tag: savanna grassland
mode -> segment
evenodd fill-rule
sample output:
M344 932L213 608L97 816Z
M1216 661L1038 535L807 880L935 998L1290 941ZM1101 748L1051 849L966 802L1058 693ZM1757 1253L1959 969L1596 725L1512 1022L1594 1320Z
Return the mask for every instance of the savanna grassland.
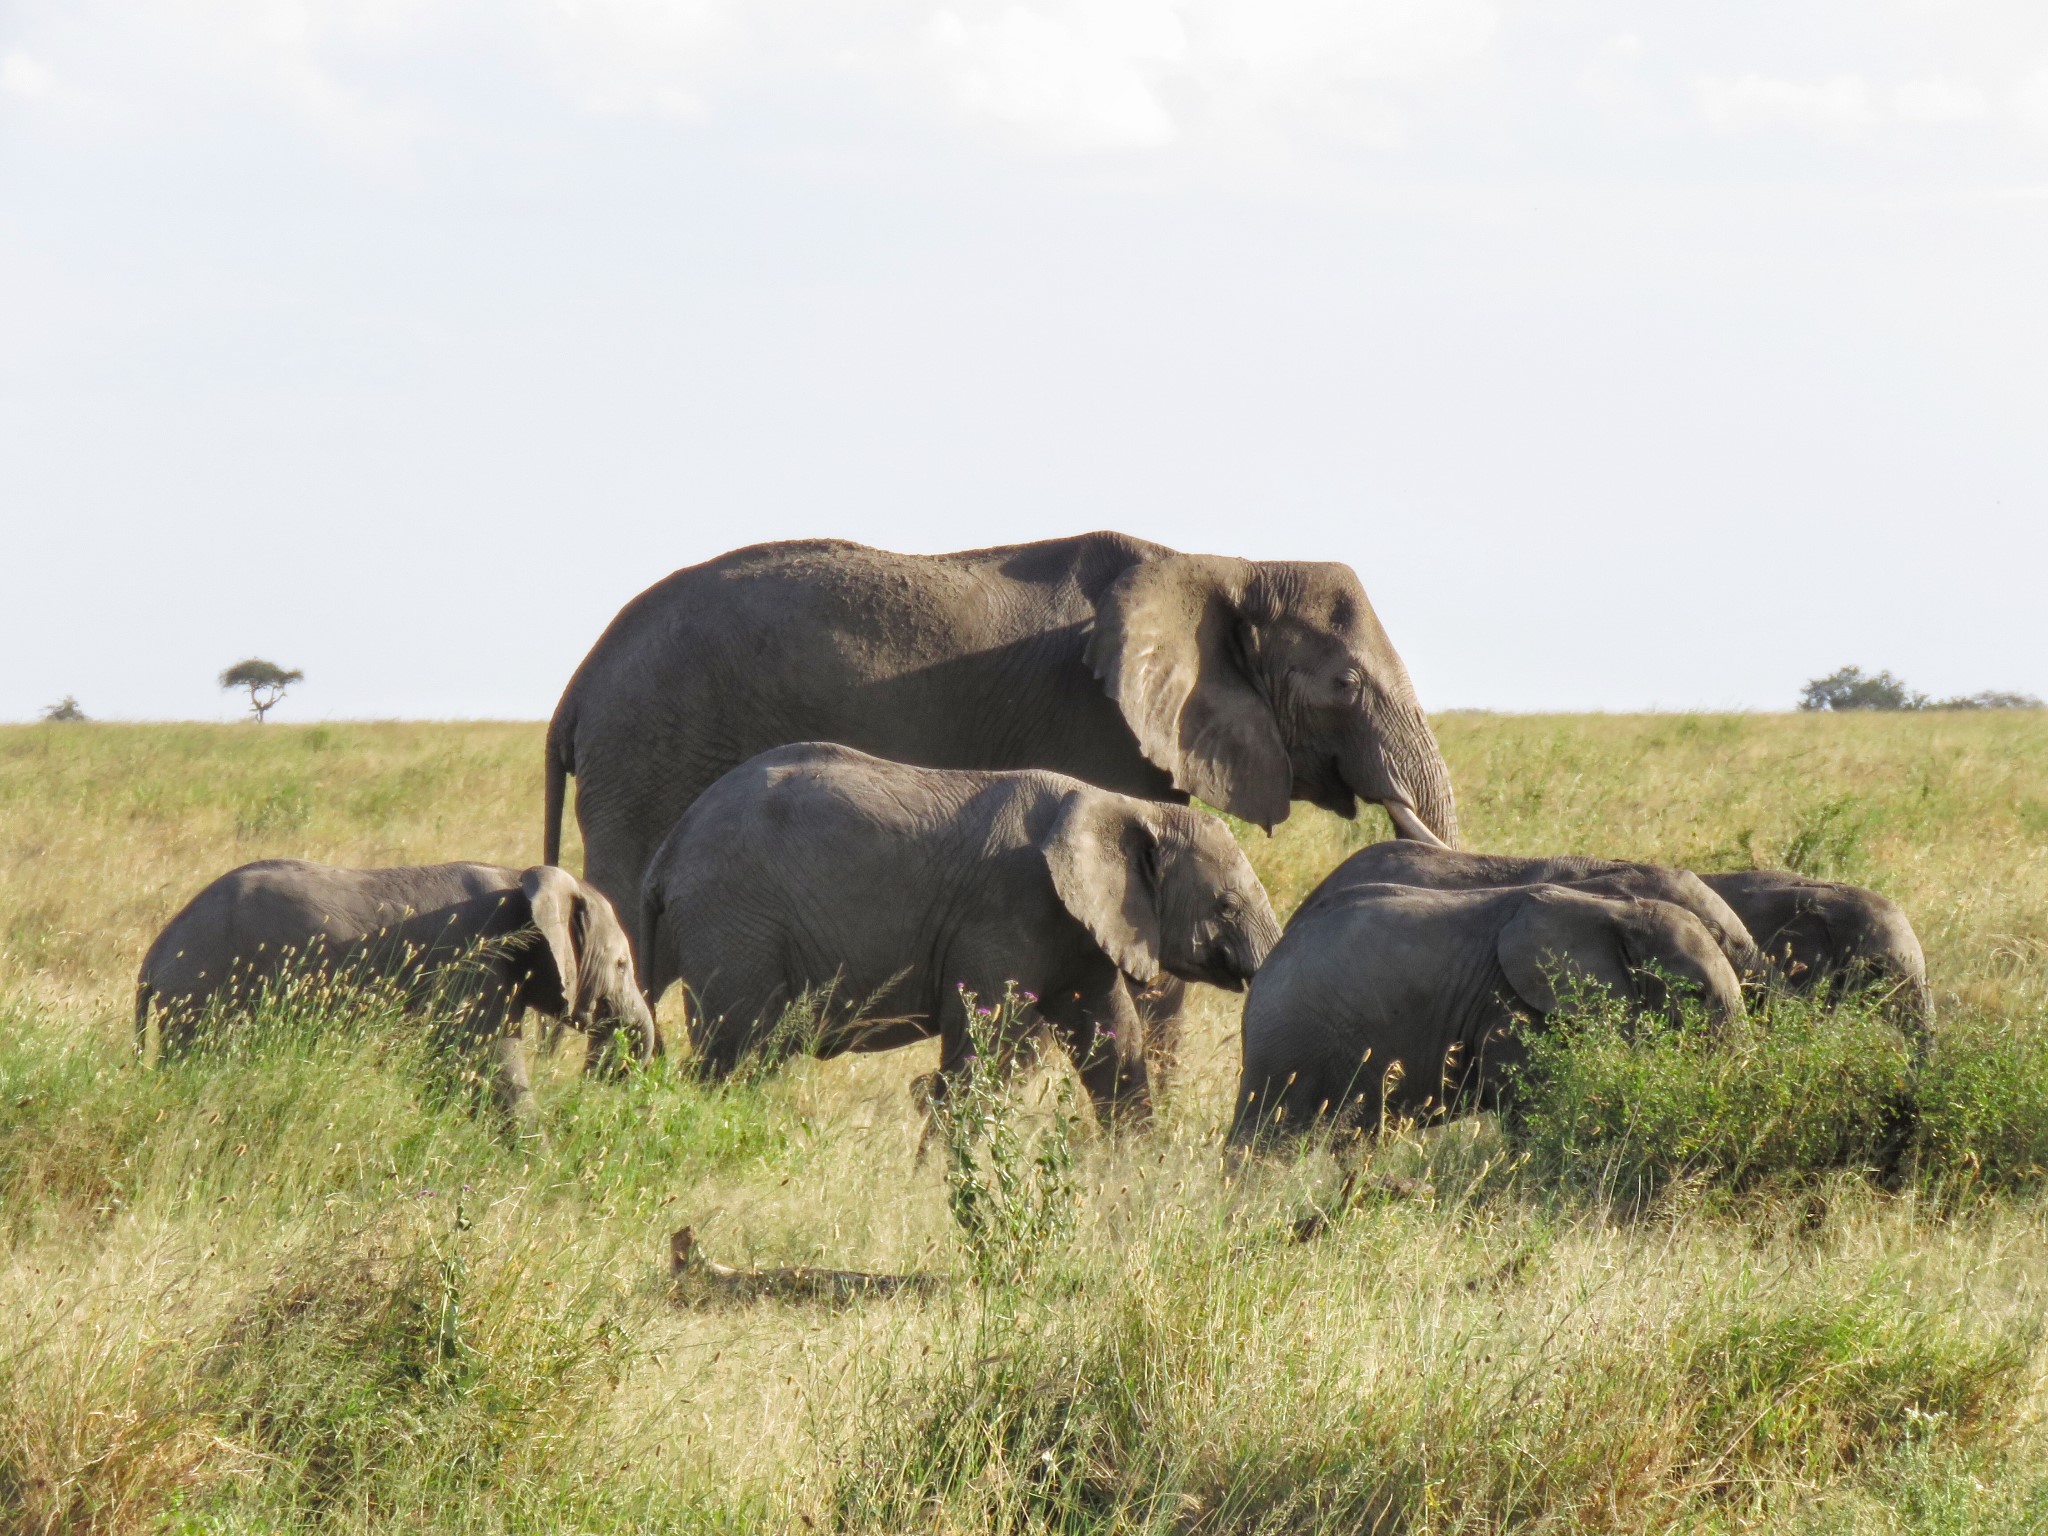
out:
M2048 714L1440 718L1468 847L1505 851L1584 850L1706 867L1780 864L1878 886L1908 907L1926 945L1940 1020L1923 1058L1873 1016L1783 1008L1726 1035L1577 1023L1542 1058L1515 1138L1488 1120L1390 1136L1348 1169L1328 1152L1226 1172L1220 1145L1234 1080L1236 998L1199 996L1183 1068L1152 1132L1112 1141L1067 1118L1056 1072L986 1101L982 1135L928 1148L910 1085L934 1050L792 1066L707 1089L667 1063L622 1083L582 1079L574 1039L537 1071L546 1140L511 1147L420 1052L418 1026L366 1007L317 1010L238 1047L142 1070L130 1055L133 974L147 940L199 885L239 861L288 854L351 863L539 857L539 725L29 726L0 733L0 1531L249 1531L2040 1532L2048 1512ZM887 1296L752 1298L669 1272L669 1233L687 1224L713 1260L931 1274L932 1285ZM1301 809L1274 837L1239 829L1283 915L1344 852L1383 830ZM1877 1129L1915 1105L1906 1155L1876 1179Z

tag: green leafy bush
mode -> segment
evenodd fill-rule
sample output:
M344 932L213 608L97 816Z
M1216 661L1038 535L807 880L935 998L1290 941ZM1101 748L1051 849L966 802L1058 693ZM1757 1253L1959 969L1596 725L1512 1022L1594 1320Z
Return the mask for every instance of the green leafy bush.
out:
M2036 1188L2048 1179L2048 1019L1957 1016L1940 1022L1932 1050L1917 1085L1919 1153L1927 1176L1952 1191Z
M1652 1198L1675 1179L1696 1179L1740 1189L1768 1179L1796 1178L1844 1168L1897 1172L1912 1136L1913 1051L1906 1038L1874 1011L1851 1003L1833 1011L1808 999L1778 996L1745 1021L1716 1028L1695 1014L1674 1021L1633 1019L1624 1006L1596 994L1528 1038L1528 1059L1517 1084L1513 1130L1529 1152L1531 1173L1558 1186L1630 1205Z
M1050 1252L1072 1235L1078 1197L1072 1142L1073 1117L1067 1080L1058 1078L1052 1113L1033 1123L1019 1097L1011 1069L1017 1043L1026 1037L1028 1000L1009 986L994 1008L983 1009L973 994L962 991L973 1050L965 1070L947 1083L934 1111L945 1146L949 1208L965 1243L974 1272L986 1283L1011 1282L1028 1275Z

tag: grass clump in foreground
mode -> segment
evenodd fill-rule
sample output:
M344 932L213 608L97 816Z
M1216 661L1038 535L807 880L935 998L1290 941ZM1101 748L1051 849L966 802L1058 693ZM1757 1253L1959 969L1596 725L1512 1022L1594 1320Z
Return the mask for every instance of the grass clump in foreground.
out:
M1079 1286L1089 1305L1018 1312L994 1333L985 1317L950 1325L930 1364L869 1400L831 1506L832 1526L851 1530L1148 1531L1668 1530L1691 1510L1738 1523L1783 1517L1820 1489L1845 1494L1991 1471L2010 1442L2041 1331L2031 1316L1982 1327L1960 1292L1928 1293L1900 1274L1864 1271L1859 1255L1798 1258L1718 1242L1682 1271L1615 1262L1622 1240L1584 1229L1555 1235L1544 1257L1512 1278L1471 1272L1484 1240L1423 1215L1346 1225L1312 1256L1287 1247L1247 1253L1203 1216L1159 1222L1121 1262L1094 1265ZM1416 1281L1440 1264L1459 1277L1448 1292Z
M1717 1039L1683 1028L1565 1033L1518 1128L1476 1118L1370 1148L1349 1198L1323 1153L1224 1173L1218 1142L1233 1101L1238 1000L1197 990L1174 1089L1145 1134L1101 1134L1062 1107L1063 1073L994 1094L920 1155L931 1048L785 1064L714 1089L665 1063L616 1083L582 1078L575 1044L535 1062L543 1140L509 1145L406 1017L323 1005L146 1072L128 1048L135 963L164 919L222 869L268 855L364 864L536 857L538 725L0 729L0 1358L0 1532L466 1531L1227 1532L2031 1533L2048 1527L2048 1371L2040 1276L2048 1271L2048 723L2036 718L1446 717L1438 722L1471 846L1518 853L1577 849L1705 867L1790 862L1875 884L1908 907L1927 947L1941 1022L1923 1063L1869 1016L1780 1008ZM667 1273L670 1233L688 1225L721 1261L947 1274L950 1284L833 1304L775 1296L680 1305ZM1244 847L1283 912L1377 826L1304 809ZM1885 1113L1904 1083L1913 1109L1905 1159L1884 1189Z

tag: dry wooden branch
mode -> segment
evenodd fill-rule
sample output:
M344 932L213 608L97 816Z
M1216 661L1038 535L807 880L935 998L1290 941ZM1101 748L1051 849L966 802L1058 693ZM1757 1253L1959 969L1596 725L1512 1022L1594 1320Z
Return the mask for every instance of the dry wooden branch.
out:
M686 1226L671 1234L670 1269L677 1300L690 1300L694 1291L747 1300L764 1296L787 1300L821 1300L842 1303L865 1297L889 1296L901 1292L928 1293L949 1280L947 1276L923 1272L889 1274L800 1266L742 1270L710 1261L697 1250L693 1229Z

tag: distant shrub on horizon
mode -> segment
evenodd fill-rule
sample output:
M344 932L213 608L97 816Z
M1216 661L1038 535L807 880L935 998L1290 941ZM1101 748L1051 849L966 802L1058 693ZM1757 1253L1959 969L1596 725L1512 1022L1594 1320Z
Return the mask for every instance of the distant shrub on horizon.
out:
M2036 709L2046 707L2041 698L2025 693L1990 691L1936 700L1907 686L1903 680L1884 669L1869 675L1852 664L1822 678L1810 679L1802 689L1798 708L1802 711L1878 710L1887 711L2011 709Z

